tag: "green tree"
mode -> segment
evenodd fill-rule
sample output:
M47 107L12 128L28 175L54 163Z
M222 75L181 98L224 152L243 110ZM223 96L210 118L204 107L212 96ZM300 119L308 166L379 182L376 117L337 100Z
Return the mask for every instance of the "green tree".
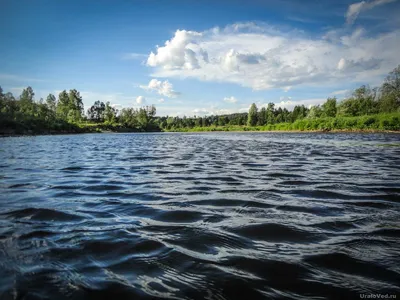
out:
M218 125L221 126L225 126L227 124L227 120L225 116L218 116Z
M56 111L57 105L56 98L53 94L49 94L46 99L46 104L49 110L55 113Z
M255 103L253 103L250 107L248 115L247 124L249 126L256 126L257 124L257 117L258 111L257 107Z
M20 110L23 114L30 115L34 115L34 105L33 100L34 102L34 95L35 95L33 90L30 86L25 89L23 89L22 93L20 96L19 102Z
M142 108L139 109L137 113L137 120L139 125L141 129L145 130L150 129L153 120L156 113L156 109L154 105L150 105L152 106L146 106Z
M322 113L323 114L322 110L319 105L314 105L316 106L312 106L309 110L307 116L307 118L312 119L321 117Z
M258 119L257 121L259 126L263 126L266 125L267 121L267 111L265 107L262 107L258 113Z
M367 86L364 85L358 88L353 92L351 97L342 101L338 107L338 114L344 116L358 116L372 114L378 112L378 104L375 100L376 96L376 90L372 89L372 90Z
M115 122L117 117L117 109L111 106L110 103L111 102L107 102L105 106L104 114L104 118L105 122L110 123L112 123L111 124Z
M58 98L56 112L57 112L57 116L61 118L62 119L67 120L68 115L69 111L69 97L67 92L65 91L67 90L63 90L63 91L59 93Z
M392 71L389 74L385 79L380 90L381 92L381 98L379 102L379 110L382 112L394 112L400 110L400 64Z
M77 122L81 121L83 114L84 107L83 104L82 98L79 92L75 89L71 89L73 90L70 90L68 95L69 99L69 105L68 120L72 122Z
M334 98L328 98L326 102L322 104L322 115L326 117L335 117L337 113L337 101L336 97L332 97ZM319 117L318 114L317 117Z
M274 124L275 122L275 104L273 103L269 103L266 110L266 123L269 124Z
M307 108L303 105L298 105L300 106L295 106L291 114L292 122L305 118L308 112Z
M104 114L106 109L106 105L102 102L98 100L87 110L87 114L89 119L96 122L104 122Z
M5 102L3 90L0 85L0 112L2 112L4 107L5 107Z

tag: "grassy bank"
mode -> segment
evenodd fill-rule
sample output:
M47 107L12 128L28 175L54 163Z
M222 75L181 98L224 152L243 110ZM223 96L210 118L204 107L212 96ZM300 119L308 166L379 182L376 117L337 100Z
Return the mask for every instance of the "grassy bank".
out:
M145 132L145 130L138 128L129 128L120 124L90 123L79 123L57 122L52 123L50 127L48 123L38 122L35 120L30 120L27 122L14 122L16 121L1 122L0 131L0 136L11 136L32 135L67 134L92 133L115 132ZM150 128L146 131L154 132L161 131L159 128Z
M174 128L167 131L176 132L197 132L220 131L363 131L367 132L382 131L400 131L400 113L391 113L389 114L382 114L353 117L333 117L308 119L308 118L297 120L292 123L287 123L269 124L265 126L233 126L229 125L223 126L196 127Z

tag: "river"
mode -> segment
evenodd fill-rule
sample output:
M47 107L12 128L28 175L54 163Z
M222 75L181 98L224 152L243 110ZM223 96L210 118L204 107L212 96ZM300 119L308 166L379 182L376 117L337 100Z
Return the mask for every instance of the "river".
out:
M0 138L0 299L321 299L359 298L364 294L400 295L400 134L260 133L155 133L151 134L91 134Z

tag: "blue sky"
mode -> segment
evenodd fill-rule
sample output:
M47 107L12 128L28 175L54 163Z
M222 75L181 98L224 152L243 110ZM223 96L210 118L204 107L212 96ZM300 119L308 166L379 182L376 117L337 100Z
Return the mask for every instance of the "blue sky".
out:
M0 86L17 96L25 86L33 86L37 99L51 93L58 94L61 90L74 88L80 91L87 109L95 100L109 101L118 107L140 106L147 104L156 104L158 115L194 115L227 113L246 111L253 101L261 106L273 101L278 106L291 108L296 104L315 105L334 95L341 99L361 84L379 85L386 74L400 63L398 52L400 48L400 0L344 1L313 0L307 1L283 0L177 1L169 0L151 1L104 1L1 0L0 8Z

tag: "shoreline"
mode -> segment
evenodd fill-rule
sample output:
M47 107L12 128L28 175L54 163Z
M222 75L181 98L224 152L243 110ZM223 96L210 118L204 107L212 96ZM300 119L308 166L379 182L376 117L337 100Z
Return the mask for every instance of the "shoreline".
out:
M364 133L362 134L371 133L393 133L400 134L400 131L388 130L358 129L335 129L331 130L215 130L193 131L190 130L186 131L166 131L164 132L179 133L210 133L223 132L246 133L323 133L327 134L332 133Z
M42 133L28 133L24 134L8 133L0 133L0 138L12 137L37 136L65 135L93 134L107 134L130 133L138 133L142 134L151 133L196 133L200 134L207 133L229 133L227 132L236 133L298 133L302 133L309 134L313 133L326 134L349 133L360 134L400 134L400 131L386 130L367 130L359 129L355 130L343 129L336 129L334 130L272 130L215 130L193 131L190 130L186 131L159 131L137 132L126 132L108 131L78 132L64 132Z

